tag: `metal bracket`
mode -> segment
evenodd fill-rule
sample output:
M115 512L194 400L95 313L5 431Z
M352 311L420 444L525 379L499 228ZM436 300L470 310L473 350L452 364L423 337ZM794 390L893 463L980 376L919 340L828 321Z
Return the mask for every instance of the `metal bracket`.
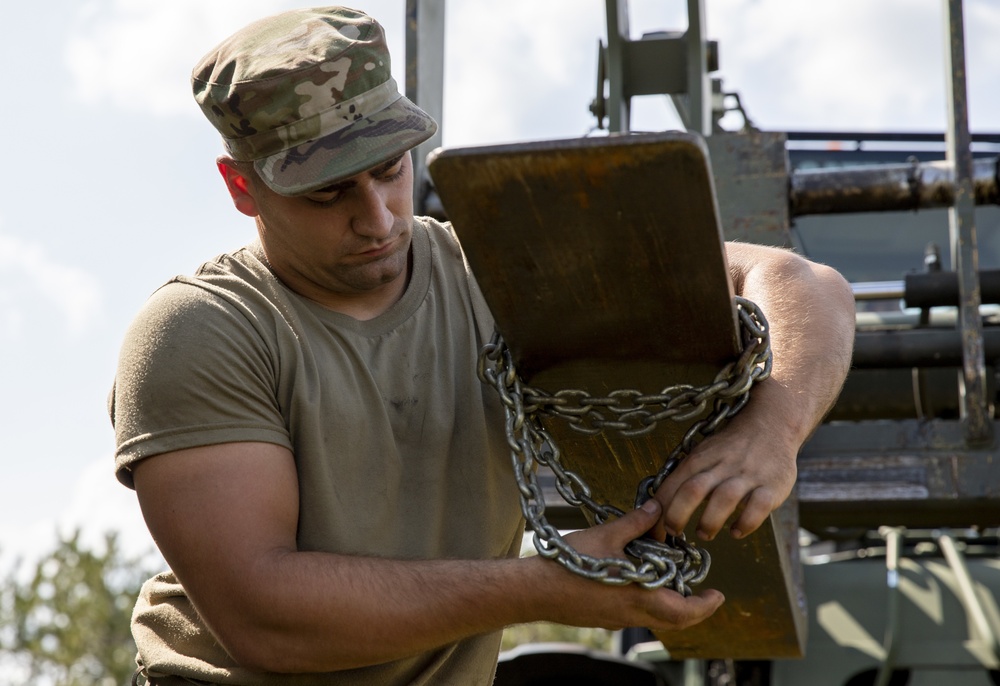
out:
M592 107L600 129L604 112L608 117L608 129L613 132L630 131L631 97L659 94L670 96L681 118L689 130L708 137L712 132L713 104L713 85L709 74L718 69L718 43L706 39L704 0L688 0L689 27L686 32L661 31L648 33L637 40L630 39L627 0L606 0L608 39L607 47L599 46L597 94ZM605 77L609 84L608 96L604 94Z

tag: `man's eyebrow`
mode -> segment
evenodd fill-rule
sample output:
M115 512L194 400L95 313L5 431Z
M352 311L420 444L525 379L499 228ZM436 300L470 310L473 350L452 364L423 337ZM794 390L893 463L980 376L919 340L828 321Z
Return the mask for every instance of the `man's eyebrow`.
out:
M356 185L357 182L349 179L344 181L334 183L324 187L312 191L312 193L330 193L348 189ZM380 176L400 162L405 154L396 157L375 168L368 170L367 173L373 176Z
M381 175L393 167L401 161L404 155L399 155L376 168L369 171L369 173L374 176Z

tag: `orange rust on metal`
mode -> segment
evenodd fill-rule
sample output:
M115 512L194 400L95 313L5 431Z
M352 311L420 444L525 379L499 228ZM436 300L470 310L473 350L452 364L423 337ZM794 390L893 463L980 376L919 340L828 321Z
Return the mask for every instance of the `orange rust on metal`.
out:
M833 170L826 169L794 171L790 177L789 200L791 214L797 216L846 212L867 212L913 210L948 207L955 203L957 190L955 170L950 162L929 162L925 163L883 165ZM972 175L975 204L992 204L997 202L997 158L975 160Z
M772 515L754 535L736 543L723 534L715 541L704 545L713 556L710 586L722 591L727 600L708 621L682 631L654 634L665 645L672 659L743 659L748 660L802 657L807 633L807 610L797 544L798 526L797 505L794 496ZM777 562L786 584L765 583L765 578L776 573L773 566ZM755 594L750 587L763 583ZM726 564L715 564L721 556Z
M726 266L704 145L664 134L652 142L640 136L562 141L563 146L544 151L539 143L445 151L431 162L431 172L441 198L466 248L467 256L522 373L529 375L561 360L590 357L622 359L705 359L718 364L730 360L739 347L730 285L725 276ZM702 321L719 336L709 338L688 336L676 322ZM586 206L577 200L583 194L590 200ZM556 306L558 318L549 309Z
M525 382L552 392L572 387L598 397L624 387L654 394L674 384L704 385L740 351L739 333L706 147L702 139L682 132L447 150L433 155L428 168L482 290ZM660 636L671 654L688 657L783 658L802 653L804 612L799 602L794 561L788 560L788 532L772 518L758 533L740 542L724 534L708 546L714 558L707 586L721 588L728 598L724 609L697 629ZM638 438L610 431L592 437L578 433L560 419L544 421L560 448L565 465L589 482L595 499L630 510L639 480L656 472L687 426L667 421Z

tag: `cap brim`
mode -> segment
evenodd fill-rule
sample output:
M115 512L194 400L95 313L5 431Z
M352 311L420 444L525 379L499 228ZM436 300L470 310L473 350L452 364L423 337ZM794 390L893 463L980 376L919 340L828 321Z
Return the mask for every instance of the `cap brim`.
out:
M404 153L430 138L437 131L437 124L428 114L404 97L401 96L387 107L329 135L255 161L255 168L266 185L280 195L293 196L311 192L363 172Z

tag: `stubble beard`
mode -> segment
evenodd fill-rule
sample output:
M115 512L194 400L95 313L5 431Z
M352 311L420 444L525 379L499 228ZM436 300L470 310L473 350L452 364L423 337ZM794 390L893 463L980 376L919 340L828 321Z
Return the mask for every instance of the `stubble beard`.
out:
M405 227L395 235L392 252L358 264L342 264L335 271L335 278L349 289L359 293L373 290L391 283L400 278L404 278L409 264L409 257L412 241L412 229Z

